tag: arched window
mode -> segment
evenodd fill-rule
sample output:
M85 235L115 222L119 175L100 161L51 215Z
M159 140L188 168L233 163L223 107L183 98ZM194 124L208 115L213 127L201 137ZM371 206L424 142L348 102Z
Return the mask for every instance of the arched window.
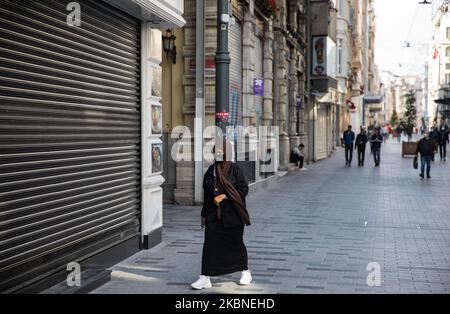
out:
M447 47L446 50L446 57L450 57L450 47Z

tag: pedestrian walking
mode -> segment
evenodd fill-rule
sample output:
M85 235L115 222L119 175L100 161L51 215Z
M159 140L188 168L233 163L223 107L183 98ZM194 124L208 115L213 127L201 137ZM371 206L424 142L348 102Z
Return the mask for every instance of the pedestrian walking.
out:
M380 164L380 157L381 145L383 142L383 138L378 127L374 129L374 134L372 135L371 140L370 139L373 155L374 157L375 167L378 167Z
M381 130L381 134L383 138L383 139L384 142L385 144L388 139L389 134L388 131L386 124L384 125L383 126Z
M343 139L345 147L345 150L346 166L352 167L351 166L352 159L353 155L353 147L355 139L355 135L353 131L352 132L352 127L350 124L347 129L343 134Z
M431 168L431 161L437 150L437 145L435 141L431 138L430 133L426 128L424 132L425 137L421 139L418 143L415 154L416 158L420 152L421 166L420 178L424 178L425 166L426 170L427 178L431 178L430 172Z
M437 125L436 127L436 123L434 123L432 128L430 132L430 136L432 140L436 143L439 143L440 139L440 135ZM435 155L433 154L431 161L434 162L435 160Z
M396 134L398 143L402 142L401 141L401 138L403 131L402 127L399 124L396 129Z
M216 158L214 164L210 166L205 174L203 183L204 195L204 203L201 214L201 225L205 230L205 238L203 247L201 273L199 279L191 284L192 288L197 289L212 288L210 276L219 276L241 271L241 278L239 284L244 285L249 285L253 279L248 268L248 261L247 250L243 240L244 227L250 225L250 220L245 198L248 193L248 183L239 166L229 160L232 150L232 143L227 141L223 150L217 149L215 153Z
M358 166L364 166L365 153L366 147L366 143L368 142L368 138L365 130L362 126L359 134L357 135L355 143L355 150L357 150L358 156Z
M298 168L303 170L306 168L303 168L304 162L304 144L299 144L299 145L294 147L293 150L294 157L294 161L298 167Z
M449 142L449 128L444 119L442 119L438 130L439 134L439 143L438 141L439 146L440 160L442 161L446 161L446 149L447 145Z
M368 137L369 141L371 139L373 134L374 134L374 129L373 125L370 125L368 128ZM370 153L372 156L373 152L372 149L372 145L370 142Z

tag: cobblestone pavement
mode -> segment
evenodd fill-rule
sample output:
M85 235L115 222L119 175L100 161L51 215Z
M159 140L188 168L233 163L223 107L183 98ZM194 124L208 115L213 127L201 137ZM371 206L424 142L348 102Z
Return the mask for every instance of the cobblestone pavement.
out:
M203 234L199 226L200 207L165 206L163 242L151 250L143 251L113 267L112 281L94 291L94 293L448 293L450 289L450 164L437 161L432 164L432 179L420 180L417 170L412 169L412 158L401 158L400 144L392 140L382 147L381 167L375 168L368 150L366 167L345 167L344 150L337 150L331 158L307 166L307 171L295 171L283 177L274 179L258 187L248 198L248 204L253 224L246 229L245 239L249 255L249 266L253 274L254 282L249 288L237 285L240 274L213 278L213 289L198 291L190 290L189 284L196 279L200 270ZM367 283L367 264L376 261L381 267L381 286L369 287Z

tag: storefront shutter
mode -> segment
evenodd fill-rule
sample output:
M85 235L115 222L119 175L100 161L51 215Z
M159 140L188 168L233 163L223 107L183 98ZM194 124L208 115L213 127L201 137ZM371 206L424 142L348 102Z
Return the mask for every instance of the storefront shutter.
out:
M230 125L241 125L242 117L242 34L241 25L238 21L236 24L232 25L229 32L229 48L231 61L230 68L230 109L229 107L230 115Z
M140 192L140 22L99 0L77 0L81 7L81 27L67 25L67 6L70 1L36 0L3 0L0 9L0 156L0 291L12 291L19 288L19 283L27 283L66 268L67 263L84 259L139 234Z
M327 123L328 118L327 117L327 109L326 104L319 104L317 110L317 117L316 132L315 130L316 135L317 155L316 159L322 159L327 158L327 136L328 132Z

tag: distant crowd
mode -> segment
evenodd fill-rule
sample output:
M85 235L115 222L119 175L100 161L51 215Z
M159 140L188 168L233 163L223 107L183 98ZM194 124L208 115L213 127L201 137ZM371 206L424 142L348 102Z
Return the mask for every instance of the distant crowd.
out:
M353 151L356 150L358 154L358 167L364 166L365 159L366 145L370 143L370 152L373 156L375 167L379 167L380 163L381 150L382 144L388 140L390 134L397 138L397 142L401 142L402 135L405 131L400 124L394 130L390 125L386 124L381 126L369 126L367 131L363 126L357 136L352 130L351 124L343 134L342 141L342 145L345 149L345 158L347 167L351 167L353 156ZM427 178L431 178L430 173L431 162L434 162L436 154L439 150L440 160L445 162L446 158L447 144L449 144L449 127L444 119L441 119L440 123L435 122L431 128L421 127L420 131L423 137L417 144L415 154L416 161L420 154L421 165L421 169L420 177L424 178L426 168ZM412 137L412 133L407 134L409 141Z

